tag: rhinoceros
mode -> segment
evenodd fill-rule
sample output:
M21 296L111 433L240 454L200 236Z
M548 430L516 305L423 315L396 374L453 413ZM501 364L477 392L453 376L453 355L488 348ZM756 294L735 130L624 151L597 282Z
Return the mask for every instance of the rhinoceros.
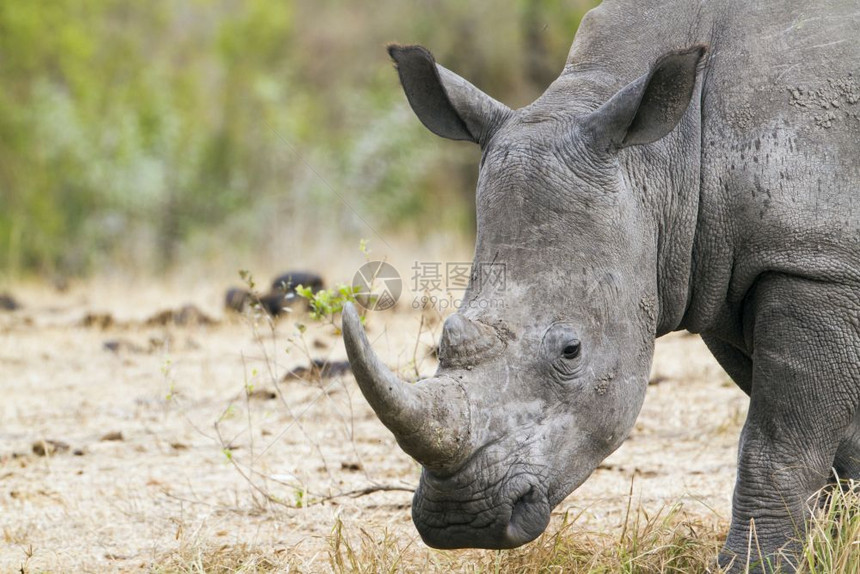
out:
M791 569L807 523L811 496L833 476L860 478L860 38L860 6L855 0L787 1L607 0L583 18L562 73L533 104L514 111L439 64L423 47L392 45L388 49L410 105L426 128L442 137L477 143L482 151L477 188L477 235L472 279L461 308L443 325L438 373L413 385L403 382L375 356L352 308L344 309L344 340L355 378L380 420L392 431L401 447L424 467L412 506L412 518L425 543L435 548L512 548L534 540L547 526L552 508L582 483L628 436L644 400L655 338L683 328L698 334L751 402L741 437L730 530L717 561L737 569L762 558ZM505 283L482 281L477 269L488 263L505 265Z

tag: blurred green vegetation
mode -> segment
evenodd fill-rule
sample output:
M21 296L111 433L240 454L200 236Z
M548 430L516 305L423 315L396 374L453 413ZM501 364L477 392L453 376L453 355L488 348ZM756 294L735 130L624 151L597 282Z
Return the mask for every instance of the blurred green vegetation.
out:
M56 0L3 0L0 4L0 269L5 274L35 273L82 275L114 266L142 266L155 272L220 249L260 250L277 230L290 229L295 245L283 245L285 256L316 234L373 237L365 222L382 234L444 228L470 231L477 152L466 144L441 143L412 117L383 48L388 41L428 45L438 60L510 106L522 106L538 95L561 69L580 18L595 2L583 0L519 0L515 2L440 0L349 2L342 0Z

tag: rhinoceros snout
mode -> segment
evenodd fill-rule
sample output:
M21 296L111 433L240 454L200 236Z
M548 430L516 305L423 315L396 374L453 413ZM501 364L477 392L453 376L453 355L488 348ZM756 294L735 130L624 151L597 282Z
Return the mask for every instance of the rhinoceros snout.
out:
M413 501L413 521L423 540L429 546L440 549L474 548L497 549L515 548L533 540L543 533L549 522L551 508L546 496L535 485L523 484L517 489L504 488L504 494L498 493L482 498L460 491L447 492L439 490L438 485L429 486L423 478Z

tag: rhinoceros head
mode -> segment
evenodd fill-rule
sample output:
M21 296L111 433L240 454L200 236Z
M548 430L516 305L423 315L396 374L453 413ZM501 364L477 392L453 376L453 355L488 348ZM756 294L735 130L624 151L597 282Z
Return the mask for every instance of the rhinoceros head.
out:
M393 432L402 448L425 467L413 503L413 520L426 543L437 548L510 548L531 541L547 527L551 509L579 485L626 438L643 403L659 315L657 237L645 196L626 179L620 149L656 141L672 131L683 116L694 89L702 47L667 54L642 76L602 102L572 96L563 75L533 105L513 111L436 63L428 51L418 46L389 47L412 109L431 131L444 137L478 143L483 151L477 193L478 232L472 279L461 307L443 326L438 374L415 384L403 383L379 361L368 344L354 309L347 304L343 319L345 343L356 380L381 421Z

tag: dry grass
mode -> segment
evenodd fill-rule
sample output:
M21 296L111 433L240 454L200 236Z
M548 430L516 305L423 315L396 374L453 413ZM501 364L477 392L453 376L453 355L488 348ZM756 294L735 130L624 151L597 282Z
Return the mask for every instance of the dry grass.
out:
M715 559L726 533L726 524L714 525L686 512L682 504L677 504L650 515L641 505L618 529L599 531L580 528L575 517L571 519L566 515L558 528L523 548L507 551L474 551L440 552L400 543L387 532L374 535L363 529L357 533L347 533L339 521L331 535L330 563L333 571L340 573L397 572L454 572L531 574L557 572L576 574L627 573L647 574L716 572ZM852 483L849 488L836 489L825 494L827 501L811 521L798 570L798 574L839 574L860 572L860 485Z
M296 560L282 552L277 552L270 549L249 546L244 544L234 546L228 545L213 545L205 541L199 541L195 544L182 544L178 549L157 557L150 569L152 573L165 574L227 574L231 573L254 574L289 571L294 569L292 563Z
M332 534L330 556L332 570L336 572L500 572L522 574L557 572L578 573L683 573L704 571L715 557L723 533L688 515L680 504L650 515L640 507L622 526L620 531L594 531L580 528L575 518L565 515L559 527L522 548L505 551L469 551L441 552L400 544L387 533L375 536L363 530L356 534L347 534L339 523Z
M808 531L798 573L851 573L860 572L860 482L848 481L842 484L842 488L834 488L825 495L825 502L819 509Z
M522 548L505 551L436 551L384 529L348 527L338 518L328 539L328 560L309 560L295 549L263 547L244 544L213 544L208 536L198 534L183 540L177 548L154 557L148 571L160 574L205 574L291 572L379 573L408 573L441 572L534 574L542 573L601 574L617 573L645 574L717 572L714 561L725 533L725 524L714 524L686 511L681 503L650 514L639 504L617 528L600 531L580 527L576 517L564 516L559 526ZM832 493L811 524L798 574L838 574L860 572L860 496L854 483L851 490L837 490Z

